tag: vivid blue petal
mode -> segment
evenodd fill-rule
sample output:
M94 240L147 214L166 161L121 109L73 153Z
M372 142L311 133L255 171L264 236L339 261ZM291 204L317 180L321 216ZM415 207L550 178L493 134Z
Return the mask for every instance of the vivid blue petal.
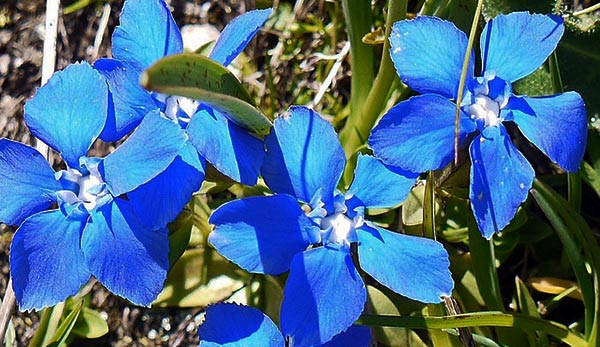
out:
M277 274L287 271L295 254L302 252L309 246L308 231L314 226L299 206L297 201L289 195L282 194L265 197L251 197L235 200L224 204L214 211L209 221L215 228L209 236L209 242L216 248L219 253L248 271L256 273Z
M498 76L506 81L513 82L530 74L540 66L555 49L564 32L563 17L553 15L533 14L526 12L514 12L507 15L499 15L487 23L480 38L480 45L482 52L483 72L493 72Z
M405 200L419 174L406 171L391 166L387 166L377 159L371 156L363 155L359 153L354 179L346 195L354 195L368 208L389 208L394 206Z
M452 161L454 154L454 136L456 105L442 96L431 94L426 94L413 97L394 106L387 112L373 130L369 139L369 145L373 149L375 156L383 160L385 164L397 167L418 173L442 168ZM475 130L475 125L462 110L459 132L459 139L461 143L469 133Z
M366 299L366 291L364 283L354 265L350 254L339 250L320 247L303 252L294 257L284 291L284 298L282 303L280 319L283 335L288 337L291 345L295 346L318 345L330 341L334 336L347 329L357 320L363 310Z
M181 34L166 3L162 0L127 0L124 5L120 17L120 25L116 27L112 37L112 53L115 58L136 65L143 70L162 57L169 55L183 52L183 44Z
M507 111L512 111L513 119L525 136L553 161L569 172L574 172L578 170L585 151L587 139L587 117L584 103L580 95L574 91L552 96L531 98L527 97L512 97L507 106Z
M265 22L272 12L272 9L265 9L263 10L256 10L250 11L235 18L224 28L217 41L209 57L213 60L225 66L229 65L241 52L245 48Z
M139 216L144 216L142 222L151 229L157 229L163 227L174 219L191 199L193 193L199 190L204 178L205 169L205 164L203 159L199 157L197 152L189 142L186 142L180 153L170 165L161 173L146 183L127 193L128 198Z
M0 139L0 194L3 198L0 208L0 221L10 225L18 225L26 218L49 207L56 200L55 192L61 189L59 182L54 177L54 172L43 156L35 149L26 145L6 139Z
M162 289L169 263L168 259L169 247L167 229L153 230L144 227L128 201L117 198L113 201L91 212L91 221L84 230L81 242L86 261L91 272L107 289L137 305L148 306L154 301Z
M320 346L323 347L370 347L371 337L370 328L366 326L362 326L352 325L348 330L337 335L330 341Z
M142 71L133 65L113 59L99 59L94 64L94 68L100 72L106 79L108 83L114 109L108 116L105 127L100 135L101 139L108 142L117 141L136 127L147 113L152 110L157 109L157 105L149 92L142 88L139 82L139 77Z
M53 210L36 214L25 220L15 234L12 243L10 255L11 272L13 279L13 286L20 310L39 309L57 304L78 291L80 287L88 281L90 274L80 247L80 236L86 221L69 219L58 210Z
M483 236L490 240L494 233L502 230L512 219L521 203L525 201L532 185L535 173L532 167L522 154L514 147L504 127L489 127L480 135L475 138L470 147L471 166L470 179L471 184L470 193L471 206L480 230Z
M206 311L205 322L199 327L200 347L209 347L226 346L233 347L252 346L285 347L285 342L282 335L273 321L259 310L255 308L231 303L220 303L213 306L209 306Z
M304 202L310 202L314 194L321 188L323 202L328 203L332 201L334 192L343 172L345 161L345 156L332 125L325 120L321 118L319 114L308 108L299 106L289 108L289 116L280 117L276 119L270 133L265 140L267 152L261 172L263 177L267 184L273 191L292 195Z
M179 153L186 141L186 135L179 125L162 116L156 109L145 116L142 122L133 134L111 154L104 158L103 162L104 174L104 179L113 195L117 196L130 191L147 182L166 169Z
M207 106L201 106L200 110L193 116L187 129L191 143L195 146L199 153L220 172L238 182L248 185L255 185L264 156L264 145L262 141L248 133L249 132L230 121L220 112Z
M358 253L361 268L371 275L374 279L395 292L414 300L429 303L439 303L442 296L450 296L454 285L449 268L450 263L447 252L439 242L424 238L395 233L379 227L372 223L368 223L358 230Z
M50 79L47 84L38 89L35 96L25 104L25 120L32 134L59 152L70 168L79 168L79 158L86 155L92 144L101 132L106 122L108 111L108 88L105 79L86 62L71 64L62 71L56 72Z
M390 54L401 80L414 90L422 94L427 93L439 94L451 99L456 99L464 57L467 47L468 37L452 23L435 17L422 16L411 20L404 20L397 22L393 25L389 40L391 45ZM471 57L467 73L467 81L473 77L474 61L473 52Z

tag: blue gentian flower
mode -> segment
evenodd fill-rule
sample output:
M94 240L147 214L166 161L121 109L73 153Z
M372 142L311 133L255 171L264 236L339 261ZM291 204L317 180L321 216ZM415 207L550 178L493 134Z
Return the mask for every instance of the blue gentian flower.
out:
M204 322L200 327L198 332L201 340L199 347L214 347L221 346L238 347L253 346L276 347L292 347L297 346L292 344L286 345L284 338L274 322L257 308L230 303L220 303L207 308ZM363 326L351 326L348 330L336 336L330 341L318 346L323 347L368 347L370 343L370 329Z
M570 172L577 171L585 150L587 134L587 122L584 104L578 92L570 92L544 97L516 96L512 90L512 83L534 72L555 49L564 31L563 19L557 16L517 12L506 15L500 15L487 23L481 36L482 76L474 77L474 53L470 60L459 122L459 141L462 146L472 139L469 149L471 160L471 172L470 203L480 230L487 239L507 225L514 216L520 204L526 199L534 178L534 169L512 142L505 128L507 122L513 122L526 138L563 169ZM454 130L456 106L450 99L456 100L461 71L468 40L466 35L451 23L437 18L424 16L395 23L390 38L392 59L401 80L414 90L422 94L400 103L389 110L372 132L369 143L377 157L387 164L416 172L440 169L451 162L454 152Z
M357 244L360 267L378 281L392 290L409 298L425 302L439 302L442 295L450 295L453 286L447 254L442 245L432 240L391 232L364 219L365 208L390 208L404 200L414 183L417 175L386 166L371 156L359 155L354 180L345 194L336 189L344 170L345 156L332 126L313 111L304 107L292 107L287 116L276 119L270 134L265 139L267 151L261 174L275 195L245 198L228 202L214 211L210 219L215 228L208 240L224 256L250 272L276 275L289 270L281 311L281 325L283 333L293 345L302 346L323 344L351 325L361 314L366 298L365 285L351 256L351 244Z
M137 126L150 111L158 110L167 118L184 129L189 140L182 153L170 167L156 179L142 186L129 195L140 214L148 214L146 210L156 210L154 204L160 204L160 212L147 221L151 227L157 227L171 221L189 200L193 192L198 190L204 177L205 159L221 172L236 181L250 185L256 183L261 162L264 156L264 146L262 141L231 121L226 114L195 100L145 91L138 82L142 71L164 56L183 52L182 36L164 0L127 0L124 5L119 26L115 29L112 39L112 52L114 59L99 59L94 65L108 80L114 108L100 137L108 141L118 140ZM226 66L242 51L266 20L272 9L251 11L240 16L227 25L216 42L210 58ZM168 199L154 199L165 194L171 195Z
M61 154L66 164L66 169L55 172L41 154L32 147L6 139L0 140L0 196L4 197L0 205L0 221L12 225L20 225L14 236L10 254L10 262L14 291L21 310L39 309L57 304L76 292L93 275L112 292L136 304L148 306L161 291L168 267L168 233L166 228L150 229L142 224L144 216L136 215L133 204L123 195L162 172L174 159L185 144L185 136L180 127L154 113L149 114L130 137L118 149L103 159L85 156L106 123L109 105L108 86L105 79L87 63L72 65L54 75L25 106L25 119L33 135ZM149 134L169 138L169 142L149 143Z

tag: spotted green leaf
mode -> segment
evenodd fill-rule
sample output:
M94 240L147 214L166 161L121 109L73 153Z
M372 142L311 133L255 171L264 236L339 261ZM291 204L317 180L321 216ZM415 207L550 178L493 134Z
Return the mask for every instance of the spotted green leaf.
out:
M221 65L204 56L190 53L183 53L162 58L147 69L140 77L140 83L146 89L166 94L182 96L202 101L223 112L231 121L260 135L266 135L269 131L271 124L270 120L255 107L251 98L238 80L231 72Z

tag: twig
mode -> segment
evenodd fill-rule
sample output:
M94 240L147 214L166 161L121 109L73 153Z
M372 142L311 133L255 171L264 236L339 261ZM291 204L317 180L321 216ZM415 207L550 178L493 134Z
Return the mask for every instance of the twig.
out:
M575 12L574 12L570 15L575 17L590 13L600 9L600 3L594 5L579 11Z
M54 72L56 57L56 44L58 17L59 14L60 0L47 0L45 34L43 51L42 72L42 77L41 86L47 82ZM7 328L16 306L16 299L12 284L12 277L9 278L5 294L0 307L0 345L3 345ZM36 145L37 150L48 160L48 146L37 138Z
M94 60L98 57L100 46L110 18L111 8L110 4L106 3L103 7L102 16L101 16L97 32L94 41L93 51L92 56L92 60Z
M309 103L309 107L313 107L320 103L321 100L325 93L332 83L334 78L339 70L341 66L343 61L348 53L350 48L350 44L348 40L344 46L340 52L340 53L335 56L336 61L332 67L329 73L319 89L319 90L313 101Z

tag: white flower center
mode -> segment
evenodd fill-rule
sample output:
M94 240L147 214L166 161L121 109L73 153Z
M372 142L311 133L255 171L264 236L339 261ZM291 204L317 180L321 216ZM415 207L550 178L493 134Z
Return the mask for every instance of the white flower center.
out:
M165 104L164 115L176 123L182 125L187 125L191 119L191 118L196 112L200 104L197 100L191 99L186 97L176 96L171 96L163 94L158 94L157 99Z
M475 102L467 107L466 111L473 120L483 121L485 127L492 126L497 126L502 120L500 117L500 112L501 108L498 102L485 95L477 95L475 98Z
M68 206L75 206L81 203L87 211L91 211L99 206L104 204L111 200L111 196L107 186L102 177L98 169L98 165L93 158L91 159L82 157L80 160L84 169L83 174L80 170L70 168L57 173L56 177L62 184L64 188L56 193L60 201Z
M338 244L343 244L347 243L351 232L355 231L355 225L354 221L349 218L343 213L339 213L339 212L326 217L321 221L321 230L327 230L331 229L328 241Z

